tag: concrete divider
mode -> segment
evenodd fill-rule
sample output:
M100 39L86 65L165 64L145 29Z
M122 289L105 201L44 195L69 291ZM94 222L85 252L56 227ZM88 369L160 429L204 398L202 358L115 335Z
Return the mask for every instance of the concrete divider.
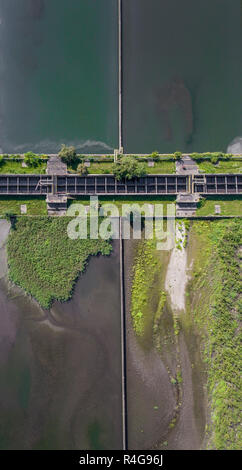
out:
M122 226L122 217L119 217L120 254L120 288L121 310L120 308L121 316L121 357L122 365L121 363L122 373L122 440L123 450L127 450L128 446L128 439L127 416L127 385L126 362L126 329L125 306L125 300L124 277L124 256L123 249Z

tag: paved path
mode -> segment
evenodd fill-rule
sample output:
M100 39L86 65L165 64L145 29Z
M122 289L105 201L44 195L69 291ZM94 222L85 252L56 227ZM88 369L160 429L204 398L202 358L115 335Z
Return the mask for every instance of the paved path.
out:
M180 175L184 175L199 174L199 170L197 165L195 161L189 156L188 155L184 155L181 160L177 161L176 164L176 174Z

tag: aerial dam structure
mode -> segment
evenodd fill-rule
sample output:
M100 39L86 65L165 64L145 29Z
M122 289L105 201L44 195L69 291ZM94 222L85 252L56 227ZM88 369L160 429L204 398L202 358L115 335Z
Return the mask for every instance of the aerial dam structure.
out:
M198 193L202 195L225 195L242 194L242 174L218 174L188 175L154 174L131 180L118 181L113 175L91 175L83 176L67 174L60 175L56 174L47 175L37 174L6 175L2 174L0 177L0 195L10 195L21 196L25 195L32 196L49 195L47 194L63 195L68 197L98 195L102 196L107 195L113 196L118 195L128 196L135 195L176 195L180 193Z

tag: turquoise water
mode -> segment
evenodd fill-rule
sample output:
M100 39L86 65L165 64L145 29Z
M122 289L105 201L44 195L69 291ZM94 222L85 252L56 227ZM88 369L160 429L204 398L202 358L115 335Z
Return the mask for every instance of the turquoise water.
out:
M144 153L156 150L163 152L172 152L178 150L194 152L225 150L233 139L242 135L242 95L241 0L123 0L124 64L124 147L130 152L139 152Z
M0 0L0 88L0 148L5 152L20 152L32 149L37 152L56 152L62 143L74 144L83 152L103 152L112 151L118 144L118 103L117 16L117 4L116 0L29 0Z

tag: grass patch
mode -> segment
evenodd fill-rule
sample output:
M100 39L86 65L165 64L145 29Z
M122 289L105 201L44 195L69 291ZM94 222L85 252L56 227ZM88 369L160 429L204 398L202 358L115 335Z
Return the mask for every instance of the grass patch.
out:
M165 160L163 161L158 161L154 163L154 167L149 167L146 161L143 163L145 167L147 175L148 174L172 174L176 172L175 163L176 162L172 161ZM91 174L112 174L113 172L113 163L109 161L105 161L107 162L92 162L90 163L90 167L88 167L88 173ZM72 171L76 171L76 167L72 165L69 169Z
M164 289L164 285L166 269L170 256L170 252L160 251L157 250L157 242L155 239L151 240L142 239L137 245L133 263L133 275L131 293L131 314L134 330L143 347L148 349L154 345L159 351L163 348L164 344L160 344L166 336L168 330L170 331L170 323L174 324L172 318L167 310L167 296ZM160 330L161 326L161 322L164 327L162 331Z
M147 167L147 174L171 174L176 173L176 170L175 161L157 161L159 162L155 162L154 167L148 167L148 164Z
M99 196L98 199L100 204L108 203L112 203L117 206L120 211L123 204L141 204L139 205L148 204L164 204L164 211L166 211L168 203L169 204L175 203L176 197L172 196L163 196L165 197L159 196L137 196L132 196ZM80 196L73 200L69 200L69 205L79 203L86 205L90 205L90 197L86 196Z
M226 216L231 216L242 215L242 196L234 196L228 195L226 196L206 196L199 205L199 206L196 212L196 216L211 216L215 215L215 205L220 205L221 209L221 215Z
M0 168L0 173L3 174L45 174L46 172L47 165L45 162L41 162L35 167L22 167L22 161L14 161L6 160L1 163Z
M242 440L240 421L241 393L241 330L240 326L241 318L241 269L239 255L241 246L242 234L241 220L234 220L228 221L194 222L191 231L192 242L195 248L193 253L194 261L192 276L189 286L189 301L192 315L203 339L203 360L206 365L208 381L208 396L210 412L210 424L208 430L208 448L219 449L240 449Z
M112 174L113 170L113 163L111 162L105 162L99 163L95 162L97 163L91 163L89 169L88 167L88 172L91 174Z
M145 334L145 325L147 318L151 311L150 303L152 292L152 288L156 276L159 270L159 267L156 250L156 243L152 240L145 240L139 243L134 263L131 303L131 314L133 322L134 332L141 337Z
M32 218L22 217L17 220L15 230L11 231L8 241L8 251L9 277L11 281L22 288L39 302L42 307L49 308L54 300L67 301L71 296L75 282L78 277L79 273L85 270L89 257L100 254L105 255L109 255L112 249L110 241L96 240L72 240L67 237L67 226L70 221L68 217L53 218L47 217L41 218Z
M0 196L0 216L4 216L7 213L11 213L17 215L21 215L21 205L27 205L27 214L34 216L42 216L47 215L47 206L46 202L45 197L36 197L32 198L27 196L23 197L15 196Z
M217 164L212 164L212 162L208 161L201 162L197 162L200 171L204 173L212 173L210 174L217 173L242 173L242 161L236 160L232 160L232 159L227 161L219 160Z

